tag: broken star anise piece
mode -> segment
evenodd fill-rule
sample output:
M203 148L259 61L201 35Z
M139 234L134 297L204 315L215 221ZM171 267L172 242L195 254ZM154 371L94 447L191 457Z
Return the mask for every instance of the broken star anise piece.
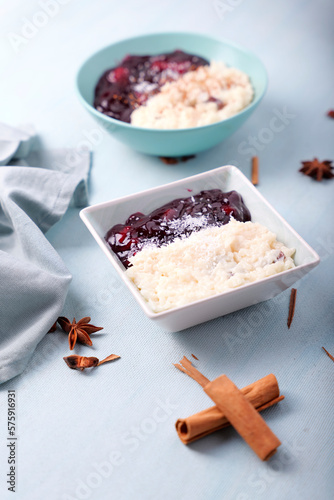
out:
M89 317L85 317L81 319L77 322L73 319L72 323L65 317L59 317L57 321L61 327L65 332L69 333L69 346L72 351L77 341L80 343L91 346L92 345L92 341L90 337L91 334L104 329L101 327L96 327L88 322L92 319Z
M323 346L322 348L331 360L334 362L334 358Z
M303 167L299 171L306 175L311 177L319 181L325 178L329 179L334 177L332 170L333 168L331 160L325 160L320 163L316 157L313 161L302 161Z
M114 354L112 354L107 357L100 361L99 360L98 366L104 363L115 360L115 359L119 359L120 357L121 356Z
M49 330L48 333L52 333L56 330L57 326L57 320L56 320Z
M178 159L173 157L160 157L160 160L164 163L168 165L178 164L176 163L178 163Z
M76 355L71 355L63 358L67 365L72 369L76 369L82 371L86 368L96 367L99 363L99 359L95 357L88 357Z

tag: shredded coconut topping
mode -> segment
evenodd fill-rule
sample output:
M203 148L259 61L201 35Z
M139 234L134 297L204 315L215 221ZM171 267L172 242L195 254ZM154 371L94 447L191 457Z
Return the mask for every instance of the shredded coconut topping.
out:
M247 74L237 69L228 67L223 62L213 62L209 65L200 67L193 71L187 72L175 81L169 82L160 88L160 92L148 99L145 105L140 106L131 114L131 123L136 126L149 128L170 129L186 128L207 125L231 117L249 105L253 98L254 92Z

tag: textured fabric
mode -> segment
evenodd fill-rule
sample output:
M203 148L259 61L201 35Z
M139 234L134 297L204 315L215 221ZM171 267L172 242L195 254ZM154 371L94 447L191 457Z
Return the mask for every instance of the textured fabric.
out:
M70 273L55 250L43 234L61 218L73 197L79 205L84 205L87 199L85 186L90 164L90 154L86 152L69 172L65 172L61 165L66 165L64 159L69 151L45 152L34 152L31 156L33 166L4 166L0 167L0 304L0 383L10 379L23 371L36 346L50 328L62 310L71 278ZM8 153L8 149L2 148L0 143L0 157L4 158ZM29 163L29 157L24 161Z
M4 123L0 123L0 165L7 165L12 158L20 159L26 157L30 151L36 139L34 127L31 125L22 125L17 128L12 127Z

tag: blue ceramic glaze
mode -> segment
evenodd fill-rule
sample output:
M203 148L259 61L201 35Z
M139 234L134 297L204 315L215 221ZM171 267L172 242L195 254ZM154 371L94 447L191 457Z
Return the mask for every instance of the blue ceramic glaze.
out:
M86 60L78 71L76 83L80 101L95 119L117 139L138 151L152 155L173 157L194 154L212 147L225 139L237 130L253 112L265 94L267 83L267 74L262 62L252 53L229 42L216 39L202 34L171 32L170 33L150 34L127 39L113 44L99 51ZM198 55L212 61L222 61L228 65L239 69L249 75L255 94L252 103L246 108L234 116L213 124L194 128L163 130L136 127L132 125L109 117L99 112L93 107L94 91L98 80L104 71L116 65L128 54L156 54L173 51L179 49Z

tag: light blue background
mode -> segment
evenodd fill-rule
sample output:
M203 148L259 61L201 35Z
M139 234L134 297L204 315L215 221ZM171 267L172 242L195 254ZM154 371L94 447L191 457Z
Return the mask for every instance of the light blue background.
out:
M61 357L68 354L67 338L61 331L44 337L24 374L1 387L0 444L0 489L2 498L13 498L6 490L6 402L8 389L16 389L18 404L18 475L16 499L164 499L200 500L297 499L329 499L333 490L333 364L320 347L324 346L334 354L333 327L333 181L318 183L298 172L301 160L334 158L333 138L334 122L325 115L334 106L333 85L333 4L329 1L266 2L262 1L179 1L65 2L53 18L15 51L9 40L9 32L20 33L27 19L31 21L41 9L39 2L1 2L1 120L10 124L34 122L44 147L82 147L88 135L95 153L90 185L91 204L132 193L232 162L249 176L251 156L256 153L260 159L260 191L321 256L321 264L298 284L296 314L290 330L286 327L289 290L272 300L177 334L165 333L148 320L131 297L73 209L47 235L74 276L63 314L71 318L90 314L94 324L105 326L101 335L96 333L93 350L80 345L76 353L101 357L115 352L123 358L89 373L69 371ZM75 72L85 58L99 48L127 36L172 29L197 31L228 39L255 52L263 61L269 73L268 93L250 120L226 142L186 163L170 166L134 152L102 132L76 99L74 87ZM172 363L193 352L200 360L195 364L209 379L225 373L241 387L273 371L286 400L266 412L265 419L283 443L275 458L262 464L233 429L226 429L186 447L178 440L173 422L211 405L209 399L195 382L174 369ZM281 131L273 130L273 118L280 113L287 115ZM252 136L258 145L251 151Z

